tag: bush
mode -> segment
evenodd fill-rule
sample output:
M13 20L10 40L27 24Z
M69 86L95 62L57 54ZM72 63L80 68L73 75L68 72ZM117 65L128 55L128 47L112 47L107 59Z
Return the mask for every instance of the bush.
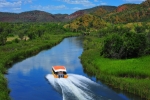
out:
M140 56L144 55L144 52L147 46L146 36L144 34L136 33L138 34L134 33L125 33L123 37L124 42L123 45L125 49L126 54L125 57L127 58L131 58Z
M148 42L147 44L146 36L144 34L136 33L124 33L122 37L119 33L116 34L110 34L109 36L105 37L103 44L102 49L100 53L102 55L105 57L110 58L118 58L116 59L123 58L132 58L141 56L145 54L145 49L146 51L148 47L147 46Z
M122 38L118 35L116 34L111 34L113 35L109 35L109 36L105 38L102 49L101 54L102 55L105 57L112 58L121 58L122 53L121 53L123 42Z

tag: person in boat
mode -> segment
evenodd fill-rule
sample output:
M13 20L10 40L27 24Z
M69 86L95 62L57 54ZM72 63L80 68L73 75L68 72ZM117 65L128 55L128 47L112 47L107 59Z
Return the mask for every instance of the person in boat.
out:
M59 78L63 78L64 76L63 72L61 70L59 73L58 71L58 76Z

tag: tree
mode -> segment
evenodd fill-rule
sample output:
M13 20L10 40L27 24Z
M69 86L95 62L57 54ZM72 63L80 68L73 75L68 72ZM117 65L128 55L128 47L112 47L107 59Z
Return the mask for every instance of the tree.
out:
M102 55L105 57L110 58L121 58L122 56L122 49L123 41L121 37L117 34L111 34L113 35L109 35L109 36L105 38L102 49L101 54Z
M7 40L7 35L9 35L5 32L1 32L0 35L0 45L5 45Z
M122 37L120 34L116 34L112 33L114 34L110 34L106 37L105 38L103 44L102 49L100 53L102 55L105 57L110 58L118 58L116 59L123 58L132 58L141 56L145 54L145 50L146 50L148 45L146 37L144 34L136 33L124 33Z
M134 33L125 33L123 37L123 41L124 41L123 45L125 50L125 54L124 57L127 58L131 58L140 56L144 54L144 50L146 49L147 43L146 36L144 34Z

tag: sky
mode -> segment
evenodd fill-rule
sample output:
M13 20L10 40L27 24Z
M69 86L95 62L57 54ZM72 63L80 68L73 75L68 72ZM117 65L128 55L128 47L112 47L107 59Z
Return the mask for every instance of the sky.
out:
M78 10L92 8L92 7L105 5L118 6L127 3L133 3L138 4L146 0L0 0L0 12L9 12L18 13L28 11L35 10L39 10L48 12L54 14L70 14Z

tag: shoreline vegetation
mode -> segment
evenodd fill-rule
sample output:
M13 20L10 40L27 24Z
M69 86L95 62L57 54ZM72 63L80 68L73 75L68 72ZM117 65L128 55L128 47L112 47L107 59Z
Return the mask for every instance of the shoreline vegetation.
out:
M22 60L28 57L36 54L42 50L51 48L51 47L55 46L55 45L60 43L64 38L72 36L75 36L75 34L70 33L67 35L68 34L64 35L49 35L47 38L49 37L49 40L42 39L42 41L40 37L40 39L36 39L33 41L29 41L25 43L19 43L15 45L11 46L13 45L8 45L0 48L0 56L1 54L0 59L0 100L10 100L10 99L9 95L10 91L7 86L7 82L8 82L4 76L4 74L7 74L7 70L11 65L17 61Z
M50 48L61 42L63 38L71 36L84 35L83 46L84 50L80 58L85 72L95 77L103 82L103 83L118 89L126 91L132 93L148 100L150 100L150 38L150 4L150 0L147 0L142 3L138 5L128 4L122 5L113 11L102 9L93 10L92 13L84 14L75 19L68 22L59 22L55 23L51 22L44 23L40 22L26 22L22 23L20 22L16 23L14 22L12 23L0 22L0 100L8 100L12 99L9 96L10 91L7 86L7 82L8 82L4 76L7 72L7 69L14 63L19 60L22 60L28 57L36 54L44 49Z
M120 5L115 11L111 11L104 9L98 9L89 14L85 14L81 17L79 17L71 22L65 25L66 28L70 28L71 31L78 32L83 32L84 35L86 35L83 43L84 51L80 58L85 72L94 76L99 80L100 80L104 83L116 88L132 93L146 99L146 100L150 100L150 63L150 17L149 19L150 13L150 0L146 0L137 5L133 4L126 4Z
M9 96L10 91L7 86L7 81L3 74L7 74L7 69L14 63L20 60L22 60L28 57L36 54L42 50L50 48L61 42L65 37L84 35L83 46L84 50L80 58L85 72L92 76L95 76L97 79L102 81L103 83L118 89L126 91L132 93L148 100L150 100L150 73L149 69L150 61L149 63L150 58L149 53L150 41L148 37L150 36L149 23L135 23L123 24L114 25L113 27L109 26L105 27L100 30L96 32L92 32L87 34L84 33L80 34L77 32L72 32L68 29L63 28L62 25L54 23L39 23L41 24L33 23L28 23L24 24L20 23L12 23L14 24L6 23L1 23L3 27L1 29L1 33L2 39L1 36L0 57L0 100L8 100L12 99ZM125 45L126 47L130 47L130 51L127 52L125 51L127 50L121 47ZM126 56L120 55L120 50L126 52ZM124 39L128 39L128 41L124 42ZM132 58L129 56L136 56ZM138 53L132 53L136 51ZM117 45L120 43L122 45ZM139 50L140 48L145 48ZM4 26L7 25L7 28Z
M0 23L0 46L0 100L11 100L11 97L10 99L9 94L11 90L8 89L7 82L8 82L7 80L4 76L4 74L7 74L7 69L11 67L15 62L22 60L30 56L32 56L36 54L42 50L51 48L52 47L60 43L64 38L72 36L78 36L79 34L67 31L65 29L61 28L63 26L56 24L58 23L39 23L41 24L35 23Z
M84 51L80 57L82 65L83 65L84 72L85 72L89 75L94 76L99 80L113 88L114 88L129 92L139 96L147 100L150 100L150 70L149 72L150 64L150 56L144 56L136 58L124 59L118 59L106 58L102 56L100 56L100 50L102 47L102 43L103 39L95 36L86 36L83 43L84 47Z

